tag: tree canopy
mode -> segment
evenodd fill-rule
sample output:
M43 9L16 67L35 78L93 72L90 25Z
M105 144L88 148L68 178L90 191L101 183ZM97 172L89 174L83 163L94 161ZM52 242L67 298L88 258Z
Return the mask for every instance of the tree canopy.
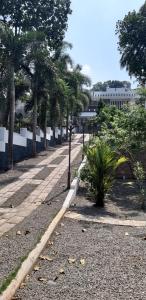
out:
M20 32L25 32L35 30L43 32L46 36L49 43L49 47L53 49L59 47L62 42L67 26L68 16L71 12L70 5L70 0L45 0L47 1L41 0L17 0L13 1L9 0L0 0L0 20L7 24L14 29L16 35L22 33Z
M97 82L94 86L93 84L93 89L91 90L96 91L106 91L106 89L107 87L112 88L123 88L121 87L131 88L131 83L127 81L110 80L109 80L105 82Z
M122 21L120 19L117 23L116 30L117 35L118 33L119 41L119 50L121 55L121 59L120 62L122 67L126 67L126 69L131 77L133 74L138 80L141 83L146 83L146 0L144 4L138 12L134 11L130 12L126 15Z

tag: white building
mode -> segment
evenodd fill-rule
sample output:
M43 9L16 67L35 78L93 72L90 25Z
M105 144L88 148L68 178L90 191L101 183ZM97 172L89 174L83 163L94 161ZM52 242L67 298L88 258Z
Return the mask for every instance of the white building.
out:
M107 88L105 92L101 91L91 91L92 101L92 102L91 106L96 107L99 101L102 100L107 104L112 105L116 105L119 109L124 106L122 105L131 104L131 105L135 104L135 101L138 100L138 95L137 95L135 90L133 90L125 88Z

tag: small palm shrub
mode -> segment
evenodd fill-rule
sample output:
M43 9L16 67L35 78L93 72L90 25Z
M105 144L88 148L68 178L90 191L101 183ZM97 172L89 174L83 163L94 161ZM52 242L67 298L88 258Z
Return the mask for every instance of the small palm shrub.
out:
M104 207L104 201L105 195L111 187L112 187L115 176L115 172L118 166L122 164L127 161L127 158L123 156L119 158L115 151L108 144L102 140L98 139L96 139L92 144L85 146L84 150L87 160L85 167L82 169L81 174L81 180L82 180L87 183L94 198L95 204L96 206L100 207Z
M141 197L142 205L141 203L141 208L144 209L145 209L145 201L146 191L144 186L145 174L143 166L141 162L137 161L134 164L133 172L136 179L136 180L139 190Z

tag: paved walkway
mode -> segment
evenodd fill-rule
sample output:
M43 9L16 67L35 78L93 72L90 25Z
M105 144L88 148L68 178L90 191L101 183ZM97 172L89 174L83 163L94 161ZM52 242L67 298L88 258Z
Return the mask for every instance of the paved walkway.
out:
M55 150L53 154L39 163L33 168L19 177L17 181L8 185L0 190L0 236L1 236L23 220L23 219L31 214L33 210L34 210L44 202L48 195L52 190L55 186L61 177L67 169L68 165L68 154L67 150L69 145L66 145L61 148ZM79 134L75 136L72 144L73 148L72 149L71 162L76 158L80 151L82 146L80 142L83 135ZM8 204L10 200L13 196L20 198L19 197L21 193L22 203L19 198L18 200L19 205L15 207L7 207L7 202ZM23 200L23 194L24 188L28 190L28 194ZM46 172L46 177L42 179L36 179L42 176L38 176ZM86 135L86 140L88 140L88 135Z

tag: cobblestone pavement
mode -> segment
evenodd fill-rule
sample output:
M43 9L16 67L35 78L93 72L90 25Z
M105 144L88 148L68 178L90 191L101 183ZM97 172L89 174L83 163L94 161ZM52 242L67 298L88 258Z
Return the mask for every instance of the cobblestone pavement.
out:
M15 182L8 184L0 190L0 236L12 229L15 225L21 222L24 218L28 216L38 207L44 202L61 177L67 169L68 165L68 156L66 150L68 149L68 145L64 145L63 147L59 147L53 152L51 156L46 157L42 160L34 167L20 176ZM77 156L81 149L82 144L78 142L81 141L81 134L77 134L72 143L73 145L72 150L71 161L73 161ZM86 140L88 140L88 135L86 135ZM63 154L66 153L66 155Z

